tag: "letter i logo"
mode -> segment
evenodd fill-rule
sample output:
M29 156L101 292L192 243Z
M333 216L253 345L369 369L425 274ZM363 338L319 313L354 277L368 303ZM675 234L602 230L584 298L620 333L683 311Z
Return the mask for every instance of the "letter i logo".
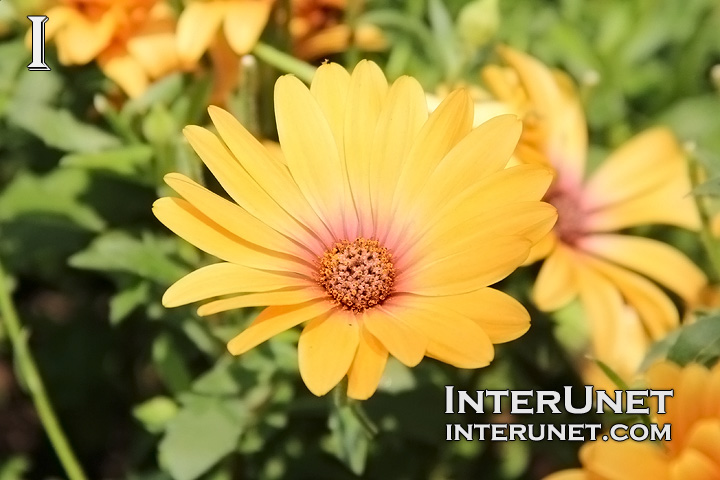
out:
M50 67L45 64L45 24L48 20L48 17L44 15L30 15L26 17L31 21L32 25L31 39L32 41L32 61L27 67L29 71L47 71L51 70Z

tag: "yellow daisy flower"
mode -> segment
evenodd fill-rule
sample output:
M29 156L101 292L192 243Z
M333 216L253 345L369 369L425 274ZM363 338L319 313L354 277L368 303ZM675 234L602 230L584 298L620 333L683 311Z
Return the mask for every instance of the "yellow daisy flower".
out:
M685 156L672 133L664 128L654 128L641 133L617 149L586 180L587 128L582 109L571 82L564 74L552 71L532 57L508 48L499 50L508 67L490 66L483 71L484 80L496 96L523 119L524 130L515 155L523 163L545 165L555 169L555 179L544 199L557 208L559 217L552 233L533 249L527 263L544 259L531 297L540 309L553 312L579 296L589 318L595 354L628 379L634 373L650 342L660 338L679 324L679 315L672 301L653 281L677 294L686 302L693 304L707 281L704 273L678 250L657 240L618 233L622 229L648 224L663 224L695 229L700 224L691 196Z
M553 178L546 168L527 165L504 169L520 135L521 124L514 115L499 116L474 129L472 102L464 90L455 91L429 116L422 87L412 78L402 77L389 86L378 65L364 60L350 74L337 64L324 64L317 72L309 89L293 76L280 77L275 86L275 110L281 153L269 151L227 112L212 106L209 111L219 136L199 126L188 126L184 133L196 152L237 204L227 201L179 174L169 174L165 181L184 198L161 198L154 205L154 214L172 231L223 262L198 269L170 287L162 300L167 308L213 298L199 309L200 316L248 306L269 306L241 333L227 344L230 353L239 355L285 330L306 322L298 344L300 374L315 395L324 395L347 375L349 397L366 399L374 393L389 354L410 367L428 356L464 369L486 366L494 356L494 344L518 338L530 327L527 311L512 297L488 287L508 275L525 260L532 245L549 232L557 217L554 207L540 201Z
M653 366L647 373L649 389L674 389L674 397L666 399L666 414L658 414L656 421L660 424L672 424L671 441L663 441L660 445L647 441L604 442L600 441L586 443L580 451L581 469L566 470L549 476L547 480L720 480L720 363L710 370L697 364L691 364L683 368L668 362L662 362Z
M47 41L53 39L57 47L59 61L64 65L83 65L95 60L105 75L114 81L132 98L143 93L152 81L178 68L174 33L175 23L171 8L164 3L153 0L126 0L122 1L100 0L63 0L44 13L51 19L45 25Z
M379 28L370 24L358 24L353 31L343 20L348 2L344 0L292 0L291 5L293 11L290 23L290 30L293 40L293 51L297 57L310 60L345 51L352 44L365 51L374 51L383 50L387 45L386 39Z
M177 33L177 48L181 61L186 64L191 64L196 62L210 46L221 28L228 43L234 52L240 56L250 52L259 38L267 23L274 0L196 0L190 2L183 10L178 20Z

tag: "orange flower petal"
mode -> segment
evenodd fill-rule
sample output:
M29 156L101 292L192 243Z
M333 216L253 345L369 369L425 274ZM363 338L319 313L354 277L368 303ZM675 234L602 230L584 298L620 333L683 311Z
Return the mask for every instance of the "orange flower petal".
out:
M575 259L570 250L566 246L559 244L543 263L533 288L532 296L533 302L543 311L554 311L564 306L578 295L578 283L575 271Z
M362 328L358 347L355 357L348 373L348 388L347 395L351 398L360 400L364 400L373 395L377 388L385 368L388 356L388 351L366 328Z
M153 205L153 212L160 221L177 235L204 251L223 260L254 268L311 274L315 270L306 262L297 257L270 250L256 245L236 236L211 220L185 200L177 198L164 197L156 201Z
M288 287L306 287L312 285L311 281L302 277L279 273L260 270L230 263L219 263L202 267L190 273L173 284L165 293L162 300L164 307L174 307L213 297L231 294L258 292L265 292Z
M308 301L327 297L327 292L323 289L313 286L296 287L257 293L250 293L214 301L204 304L199 307L197 312L199 316L206 316L230 310L249 307L262 306L289 305L294 305Z
M185 6L177 22L176 39L179 58L185 63L195 63L208 48L220 27L223 17L226 13L226 7L219 2L212 2L194 1Z
M397 315L398 305L394 302L387 302L382 306L366 310L363 314L363 323L372 335L377 338L390 353L401 362L410 367L416 366L422 359L425 354L428 341L425 337L408 326L404 318Z
M678 250L664 243L652 239L625 235L598 234L589 236L582 240L581 248L592 253L647 276L680 295L687 302L695 302L701 290L707 283L707 279L702 271Z
M330 314L314 319L304 328L299 340L298 349L299 367L301 376L310 391L319 397L329 392L347 374L356 355L360 339L360 328L354 313L347 310L334 310Z
M248 53L252 50L259 39L268 21L269 15L273 4L273 0L241 0L237 1L229 2L229 6L225 14L224 23L224 30L225 36L232 49L239 55L243 55Z
M240 355L278 334L296 326L303 322L319 318L326 318L334 306L325 300L317 299L299 305L279 306L271 306L262 311L250 325L241 333L232 339L227 346L230 353L234 355Z

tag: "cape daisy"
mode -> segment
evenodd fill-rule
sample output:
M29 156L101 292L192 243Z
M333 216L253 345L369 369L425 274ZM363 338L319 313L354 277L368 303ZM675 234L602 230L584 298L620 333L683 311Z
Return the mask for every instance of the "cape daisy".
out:
M177 69L179 65L175 49L175 22L172 10L166 3L155 0L125 0L120 2L109 0L65 0L54 3L45 13L50 19L45 25L46 39L54 40L57 47L59 61L64 65L83 65L95 60L105 75L119 85L122 90L131 97L139 96L145 91L152 81ZM28 44L30 39L28 31Z
M387 42L381 30L374 25L367 23L356 24L353 29L342 21L349 4L346 0L291 0L292 14L289 27L293 40L293 53L298 57L309 60L346 51L352 44L362 50L371 51L381 50L387 47ZM355 2L350 8L358 9L362 7Z
M581 469L568 470L551 475L545 480L711 480L720 478L720 362L711 369L696 364L680 367L664 360L650 368L647 374L649 388L657 390L674 390L674 397L666 399L666 414L659 414L655 420L659 425L670 424L672 428L670 441L665 440L660 444L648 441L602 442L598 441L585 444L580 451ZM651 411L658 411L651 406Z
M485 367L494 357L494 344L516 339L530 327L527 311L508 295L487 287L508 275L525 260L532 245L551 229L557 216L554 207L540 201L550 183L552 174L542 167L527 165L504 169L520 135L521 124L515 116L500 116L472 130L473 104L464 89L454 92L429 116L422 87L412 78L402 77L389 86L377 64L363 60L351 74L336 64L321 65L309 89L293 76L280 77L275 86L275 112L283 161L264 147L226 111L211 107L210 114L219 136L195 125L185 128L186 138L236 204L221 198L178 173L166 176L167 183L184 198L159 198L153 212L170 230L224 262L197 269L170 287L162 300L169 307L213 298L199 309L200 316L248 306L269 306L227 346L237 356L285 330L305 322L298 347L300 373L310 391L322 396L347 375L349 396L363 400L375 391L389 354L411 367L426 355L461 368Z
M558 221L553 230L531 253L527 263L544 258L533 292L533 300L541 310L554 311L579 296L590 321L595 354L627 378L633 374L651 341L660 338L679 324L679 314L672 301L652 280L675 293L689 304L694 304L707 280L702 271L674 247L653 239L617 233L621 229L656 223L696 229L700 222L691 197L685 156L672 133L665 128L653 128L634 137L614 152L586 179L587 128L581 107L570 80L562 73L552 71L533 58L508 48L499 51L509 67L489 66L482 73L494 95L523 119L524 130L514 157L523 163L546 165L554 169L556 177L544 199L558 209Z
M177 49L181 61L187 65L196 62L211 45L219 30L223 31L225 39L234 52L240 56L250 52L260 37L267 23L274 0L193 0L183 10L178 20L177 35Z

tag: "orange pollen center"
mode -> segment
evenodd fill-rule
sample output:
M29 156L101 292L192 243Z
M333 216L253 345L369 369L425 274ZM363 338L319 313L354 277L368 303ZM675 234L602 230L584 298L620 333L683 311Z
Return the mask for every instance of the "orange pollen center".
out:
M396 273L392 260L392 254L376 240L372 239L359 238L351 242L346 240L339 242L325 252L319 260L319 271L318 282L341 307L360 313L367 309L382 303L391 293Z
M570 245L575 245L587 232L585 225L586 213L583 208L580 194L574 189L560 186L553 184L545 195L544 200L554 206L558 212L558 218L554 228L555 232L563 243Z

